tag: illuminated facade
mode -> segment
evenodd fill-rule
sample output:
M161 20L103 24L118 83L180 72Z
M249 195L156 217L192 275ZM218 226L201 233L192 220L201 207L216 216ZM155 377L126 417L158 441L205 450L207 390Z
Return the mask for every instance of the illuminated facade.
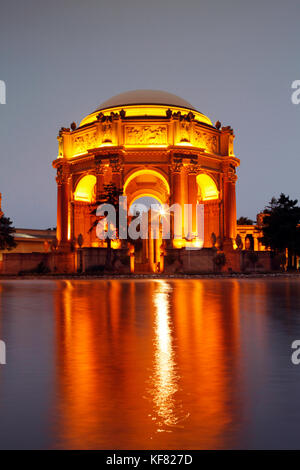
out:
M128 208L140 197L149 196L154 198L162 204L193 204L193 225L190 232L195 233L195 212L197 203L204 203L204 240L193 239L189 242L183 234L181 239L173 240L173 248L181 248L189 243L209 248L215 244L227 242L232 248L237 234L236 219L236 168L239 164L239 159L235 157L233 148L234 134L230 126L222 127L219 122L214 126L208 117L198 111L186 101L172 94L160 91L138 90L118 95L103 103L92 113L82 120L78 127L73 123L70 128L61 128L58 138L59 146L58 157L52 164L57 170L57 189L58 193L57 220L57 237L60 251L68 251L72 242L77 240L80 233L83 237L83 247L101 246L101 241L97 239L95 231L89 232L92 223L91 204L103 190L104 185L113 182L128 197ZM152 254L151 262L155 270L161 256L161 246L156 246ZM182 231L184 223L182 219Z

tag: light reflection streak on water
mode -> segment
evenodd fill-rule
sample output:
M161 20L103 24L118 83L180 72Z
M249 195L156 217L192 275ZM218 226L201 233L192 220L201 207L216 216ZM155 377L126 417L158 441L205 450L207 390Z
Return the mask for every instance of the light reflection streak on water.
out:
M153 389L149 392L152 394L156 413L158 417L158 423L159 427L158 431L163 431L162 427L176 425L178 421L175 412L175 402L174 395L178 390L178 377L176 373L176 365L174 355L174 349L172 335L170 316L169 295L171 288L167 282L163 281L158 281L155 286L154 301L155 312L154 327L155 332L154 347L154 373L152 379Z

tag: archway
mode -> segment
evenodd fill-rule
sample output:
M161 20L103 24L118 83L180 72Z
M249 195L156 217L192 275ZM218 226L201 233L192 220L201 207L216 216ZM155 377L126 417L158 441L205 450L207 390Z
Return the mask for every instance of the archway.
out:
M214 180L208 175L204 173L197 175L198 196L199 200L204 201L209 201L214 200L219 198L219 192L217 188L217 186Z
M197 199L199 203L204 204L204 246L208 248L212 246L212 237L220 237L220 228L219 205L219 193L217 185L214 179L209 175L205 173L198 174L196 179L197 183L197 190L198 192Z
M127 176L124 186L123 191L128 199L128 205L130 206L134 200L135 200L139 197L154 197L163 204L168 202L170 193L170 187L166 177L156 170L148 168L143 168L143 169L134 171Z
M245 245L244 249L247 250L252 250L253 252L254 248L254 239L252 234L247 234L245 238Z
M134 199L129 207L128 214L130 218L134 218L137 216L144 217L144 222L146 219L147 231L147 238L140 238L131 241L134 248L134 258L135 272L161 271L161 251L162 239L160 233L158 238L154 238L151 230L149 230L152 217L159 217L160 211L159 209L162 208L162 203L157 197L147 194L142 194ZM157 223L161 223L159 219Z
M148 212L143 216L147 218L148 231L147 229L147 238L134 240L132 244L134 248L135 272L145 272L149 271L156 272L163 270L163 260L162 239L160 229L160 217L159 213L153 215L158 218L158 234L153 234L152 229L149 224L150 220L149 208L153 204L161 206L169 201L170 188L167 179L159 172L150 168L145 168L133 172L128 176L124 186L124 193L127 197L128 202L129 214L137 204L143 204L145 208L144 212Z
M94 190L96 182L96 176L90 174L82 177L77 184L74 193L74 200L77 201L87 202L91 202L94 196Z

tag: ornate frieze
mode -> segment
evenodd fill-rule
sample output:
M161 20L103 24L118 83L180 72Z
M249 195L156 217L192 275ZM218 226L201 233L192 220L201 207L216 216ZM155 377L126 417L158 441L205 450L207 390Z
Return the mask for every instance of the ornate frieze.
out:
M111 112L110 116L106 116L101 113L97 116L98 121L102 122L101 123L100 130L101 137L100 138L100 143L104 144L107 143L112 143L113 141L113 121L119 118L119 114Z
M110 117L105 116L93 129L84 133L74 134L73 139L73 155L81 154L86 152L90 149L98 148L102 145L109 144L113 145L114 139L114 127L115 125Z
M88 150L97 148L106 145L118 145L118 124L115 119L108 116L103 116L96 124L93 130L88 130L78 133L76 129L72 135L72 153L74 156L88 152ZM182 145L186 144L206 150L209 153L218 153L218 136L208 131L197 128L194 121L187 119L177 119L172 123L175 127L175 134L174 143ZM168 146L168 126L151 124L148 125L124 125L124 144L130 146L138 146L142 147L153 146ZM59 156L63 156L63 137L59 136ZM231 142L231 154L233 146Z
M167 145L167 126L161 126L149 125L147 126L125 126L125 144L130 145Z
M178 124L179 130L179 139L180 143L182 143L186 142L190 143L191 139L191 125L189 121L183 120L181 122L180 120Z
M73 142L73 154L75 155L81 153L87 152L88 149L95 148L97 147L97 133L94 129L93 131L85 133L78 136L75 136Z
M101 143L112 143L113 139L113 132L112 123L108 121L108 122L103 123L101 126Z
M218 151L218 143L217 136L211 133L210 133L194 128L193 137L193 142L194 146L198 147L203 148L210 153L217 153Z

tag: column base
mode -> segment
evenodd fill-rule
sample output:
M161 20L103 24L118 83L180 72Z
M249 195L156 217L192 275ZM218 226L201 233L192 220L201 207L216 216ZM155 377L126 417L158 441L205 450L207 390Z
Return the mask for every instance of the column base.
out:
M222 244L223 251L234 251L235 249L235 240L234 240L230 238L224 238Z
M60 241L58 247L58 251L61 252L67 253L71 251L71 242L69 241Z

